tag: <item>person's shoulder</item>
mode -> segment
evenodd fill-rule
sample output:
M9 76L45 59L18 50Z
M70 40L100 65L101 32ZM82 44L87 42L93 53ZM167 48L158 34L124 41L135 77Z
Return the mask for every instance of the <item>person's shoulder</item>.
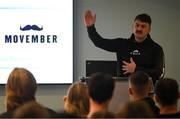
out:
M59 114L55 111L49 108L45 107L45 108L48 112L51 118L52 117L56 117L57 114Z
M72 113L71 113L64 111L60 110L62 111L58 111L56 115L56 116L53 117L60 118L78 118L78 116Z
M155 41L153 40L152 39L152 44L158 48L161 48L162 49L161 45Z
M155 103L153 99L149 97L147 97L139 101L142 101L146 103L151 106L155 106Z
M12 118L13 116L14 111L7 111L9 112L4 112L0 114L0 118Z
M158 43L153 40L152 39L152 43L151 43L154 49L157 50L163 50L162 46Z
M160 114L160 116L158 117L163 118L176 118L180 117L180 110L179 112L172 114Z

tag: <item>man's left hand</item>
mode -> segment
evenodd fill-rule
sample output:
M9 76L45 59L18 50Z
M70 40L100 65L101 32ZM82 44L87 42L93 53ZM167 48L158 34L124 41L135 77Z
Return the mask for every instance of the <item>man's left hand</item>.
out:
M130 59L130 63L129 63L125 61L123 61L122 70L125 71L123 74L132 73L135 71L136 66L135 61L134 63L132 56Z

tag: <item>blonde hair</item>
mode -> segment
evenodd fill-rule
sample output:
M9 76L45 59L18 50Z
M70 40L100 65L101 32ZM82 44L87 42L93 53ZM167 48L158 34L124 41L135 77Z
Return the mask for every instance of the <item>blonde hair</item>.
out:
M33 74L26 69L24 68L15 68L10 74L8 78L8 80L6 86L6 105L7 111L16 109L19 105L21 105L26 102L28 101L35 100L35 95L37 87L35 78L34 78Z
M67 100L65 102L65 111L69 113L73 114L79 117L86 117L86 116L89 112L89 98L87 90L87 86L85 84L78 82L79 83L75 83L71 85L68 91L67 98Z

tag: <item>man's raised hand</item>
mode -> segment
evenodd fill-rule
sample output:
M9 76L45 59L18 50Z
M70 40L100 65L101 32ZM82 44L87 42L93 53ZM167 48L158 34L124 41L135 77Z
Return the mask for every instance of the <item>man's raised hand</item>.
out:
M96 20L96 15L94 13L94 16L90 10L86 10L88 11L85 11L84 18L84 22L86 26L86 27L93 26L91 25L95 24Z

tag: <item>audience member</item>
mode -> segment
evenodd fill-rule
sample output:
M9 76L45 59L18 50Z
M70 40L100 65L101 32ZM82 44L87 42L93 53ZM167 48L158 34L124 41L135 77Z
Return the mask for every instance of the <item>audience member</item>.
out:
M5 94L6 100L5 105L6 103L6 112L2 113L0 116L1 117L9 117L9 118L13 116L14 111L20 106L25 103L31 101L35 101L35 95L37 88L36 80L32 73L26 69L24 68L15 68L10 74L8 78L8 80L6 86L6 90ZM47 109L50 114L53 115L56 113L52 110L51 109Z
M92 74L88 81L87 80L88 89L90 100L90 111L88 115L88 117L91 117L92 114L98 111L108 111L108 109L109 103L113 95L114 88L115 86L115 82L114 80L110 75L102 73L94 73L96 74Z
M60 111L54 116L52 117L55 118L80 118L75 115L71 113L65 112L67 111Z
M115 118L116 117L115 114L109 111L96 111L98 112L94 112L91 116L90 118Z
M64 105L65 111L72 114L77 116L78 117L86 117L89 112L89 100L87 85L83 83L79 82L72 84L68 90L67 94L64 98L64 103L65 103Z
M156 117L153 112L147 104L147 103L143 101L138 101L138 102L136 101L132 101L134 102L129 102L124 105L119 111L117 114L117 117L120 118L149 118Z
M180 117L180 111L178 111L178 107L179 91L179 87L177 81L173 79L169 78L167 78L159 80L155 86L155 99L158 104L158 105L160 108L160 117L165 118L176 118Z
M15 118L48 118L49 116L49 114L47 110L41 105L34 101L30 101L26 103L25 103L21 106L16 109L13 116Z
M150 87L152 86L151 82L150 81L149 76L145 73L141 71L137 71L133 73L132 73L129 78L129 90L130 100L133 101L145 101L150 107L157 117L159 114L159 109L155 104L154 100L150 97L149 96Z

